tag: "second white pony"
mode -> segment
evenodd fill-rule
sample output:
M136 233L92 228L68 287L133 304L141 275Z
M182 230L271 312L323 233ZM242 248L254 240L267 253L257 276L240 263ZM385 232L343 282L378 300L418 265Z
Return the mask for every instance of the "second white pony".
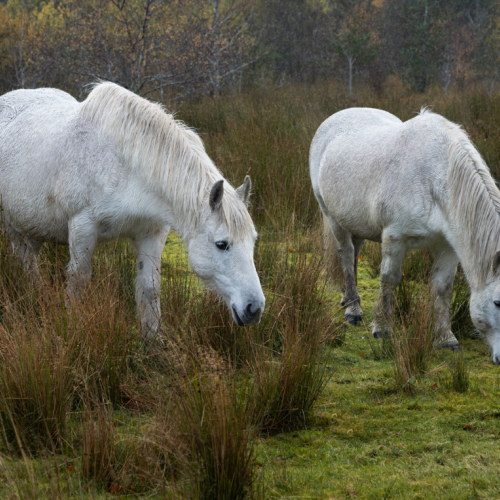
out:
M365 239L382 242L382 260L380 274L380 296L374 312L373 336L380 337L392 312L393 292L401 278L401 266L406 250L410 248L428 249L434 257L431 284L435 315L436 344L458 351L458 342L451 330L449 309L455 272L460 261L471 289L470 313L476 328L483 333L492 350L494 364L500 364L500 193L486 165L464 131L457 125L436 114L424 110L418 116L404 123L396 117L382 110L366 108L350 108L334 114L320 126L313 139L310 151L310 173L314 192L335 241L335 246L345 279L343 302L347 320L354 324L361 319L362 311L356 285L356 266L359 254Z
M160 282L161 256L170 227L176 229L186 242L190 264L207 286L216 291L224 298L237 324L242 326L259 322L265 301L253 260L256 231L246 207L251 187L249 178L236 190L225 180L208 156L198 135L156 105L115 84L103 83L96 86L85 101L80 103L68 94L55 89L19 90L0 96L0 192L3 222L13 243L27 267L37 274L37 256L43 241L69 244L71 258L68 268L68 296L79 296L91 274L91 256L97 242L122 237L131 239L137 251L136 297L143 334L148 339L156 335L160 319Z

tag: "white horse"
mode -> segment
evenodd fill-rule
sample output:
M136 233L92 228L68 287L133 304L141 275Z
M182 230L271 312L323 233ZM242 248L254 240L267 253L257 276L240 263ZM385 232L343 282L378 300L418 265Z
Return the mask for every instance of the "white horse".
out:
M382 242L382 259L380 275L380 296L374 312L373 336L380 337L392 313L393 292L401 278L401 266L406 250L410 248L428 249L434 257L431 282L435 319L435 342L442 347L458 350L458 342L451 330L449 309L455 272L460 261L471 289L470 313L476 328L483 333L492 349L494 364L500 363L500 193L485 163L463 130L441 116L425 110L405 123L381 109L353 108L338 112L322 123L315 135L310 150L310 173L314 192L325 218L326 226L334 236L334 242L345 280L343 302L347 320L355 325L361 318L360 298L356 288L356 262L365 239Z
M17 90L0 96L0 197L4 225L21 259L37 275L37 255L44 241L70 245L67 296L79 298L91 274L91 256L97 242L123 237L131 239L137 254L136 296L143 335L147 340L155 337L160 321L160 282L161 256L170 228L177 230L186 244L191 266L208 288L218 291L230 308L234 321L241 326L259 322L264 308L265 301L253 259L256 231L246 207L250 193L251 183L249 177L237 190L227 183L208 156L198 135L160 107L112 83L97 84L86 100L80 103L68 94L55 89Z

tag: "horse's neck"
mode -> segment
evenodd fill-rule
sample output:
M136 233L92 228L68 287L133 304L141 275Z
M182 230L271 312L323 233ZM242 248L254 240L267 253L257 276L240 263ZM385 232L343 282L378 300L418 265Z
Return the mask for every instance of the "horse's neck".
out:
M457 226L456 221L450 231L448 236L453 249L457 255L466 278L471 288L475 290L479 288L481 280L480 276L478 272L477 265L474 261L474 255L471 241L474 236L473 234L467 234Z
M489 274L495 253L497 252L500 238L500 193L486 165L477 151L466 136L461 137L458 133L457 139L452 142L449 149L449 164L447 173L448 187L447 214L452 230L455 250L459 257L468 280L472 288L484 286Z
M199 215L191 212L188 207L176 207L176 209L172 209L171 214L172 219L171 226L179 235L185 243L187 245L196 232L199 224Z

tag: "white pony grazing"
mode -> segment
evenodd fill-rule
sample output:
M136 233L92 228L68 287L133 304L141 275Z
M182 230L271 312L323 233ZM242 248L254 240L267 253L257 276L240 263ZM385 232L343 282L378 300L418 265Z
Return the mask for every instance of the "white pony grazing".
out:
M427 248L434 257L431 284L435 314L436 344L458 351L458 342L451 330L449 309L454 278L458 262L462 265L471 289L470 313L475 326L483 333L492 349L494 364L500 364L500 192L491 176L488 168L464 131L457 125L436 114L424 110L418 116L404 123L396 117L382 110L363 108L353 108L338 112L323 122L316 133L310 149L310 173L314 192L329 228L334 236L337 254L345 279L344 302L347 320L354 324L361 319L360 298L356 288L356 262L365 239L382 242L382 252L380 297L374 312L373 336L380 337L392 312L392 302L394 290L401 278L401 265L407 248Z
M112 83L97 84L86 100L80 103L68 94L55 89L19 90L0 96L0 196L3 212L3 222L18 253L28 267L37 275L37 255L44 241L69 244L71 258L68 267L67 295L79 297L91 274L91 257L96 243L121 237L131 239L137 252L136 297L143 334L146 339L155 338L160 318L160 282L161 256L170 227L179 232L187 246L190 264L208 288L218 291L230 308L235 322L241 326L259 322L264 308L265 301L253 259L256 231L246 207L252 186L249 178L236 190L227 183L208 156L198 135L168 114L162 108Z

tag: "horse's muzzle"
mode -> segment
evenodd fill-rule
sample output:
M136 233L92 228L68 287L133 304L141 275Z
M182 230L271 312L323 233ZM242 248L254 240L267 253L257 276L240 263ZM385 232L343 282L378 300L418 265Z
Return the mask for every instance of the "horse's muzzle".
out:
M259 323L261 318L263 309L259 304L249 303L246 308L242 314L238 314L235 306L233 304L232 308L233 318L239 326L247 326Z

